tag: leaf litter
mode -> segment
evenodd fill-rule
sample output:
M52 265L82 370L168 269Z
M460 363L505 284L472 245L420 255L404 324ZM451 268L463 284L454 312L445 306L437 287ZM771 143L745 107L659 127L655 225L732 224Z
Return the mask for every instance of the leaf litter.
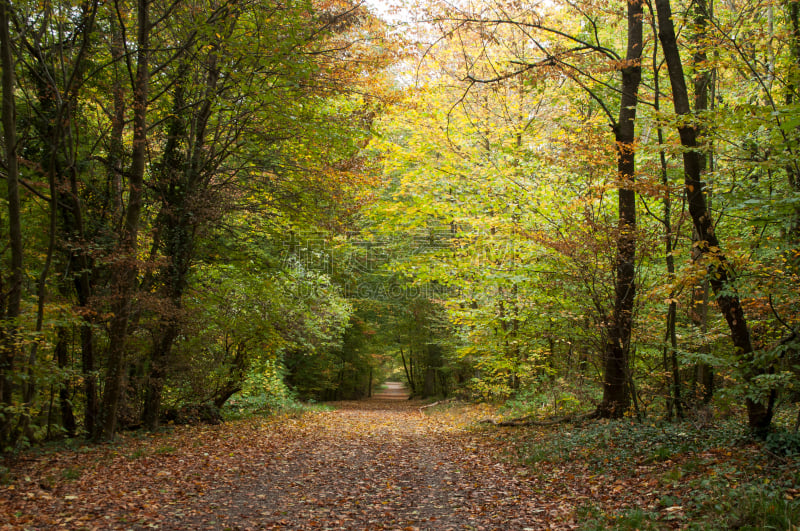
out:
M334 410L234 421L218 426L177 427L159 434L123 436L117 443L83 448L26 454L9 465L11 481L0 487L0 529L309 529L490 530L575 529L579 525L576 511L588 504L611 507L656 507L665 494L663 482L656 481L664 464L641 466L627 474L599 473L582 461L542 462L526 467L510 457L509 431L479 424L489 413L486 406L462 405L423 410L413 401L375 400L336 403ZM667 515L682 512L676 505L663 511Z

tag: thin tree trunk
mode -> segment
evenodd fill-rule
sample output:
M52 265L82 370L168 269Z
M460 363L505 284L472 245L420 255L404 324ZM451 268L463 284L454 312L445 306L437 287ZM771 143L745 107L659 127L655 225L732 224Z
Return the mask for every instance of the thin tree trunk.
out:
M187 134L183 115L186 102L183 85L187 82L188 62L180 66L173 94L173 114L168 123L168 134L158 178L162 207L155 224L166 234L163 238L157 238L152 254L156 253L159 243L163 242L166 265L160 269L162 296L169 302L162 314L158 330L149 357L150 362L145 389L145 397L143 407L143 421L146 428L152 431L158 427L163 386L173 342L179 332L176 314L180 307L187 269L181 267L186 250L187 218L184 214L187 194L191 194L183 158L180 152L181 143Z
M173 343L178 334L178 324L172 321L163 326L160 336L154 343L153 350L150 357L150 367L147 378L143 408L143 422L146 429L154 430L158 427L164 381L167 375L167 360L170 355Z
M75 437L77 430L77 426L70 398L70 386L68 380L60 386L58 391L60 412L61 416L61 423L68 437ZM57 340L55 348L55 357L58 368L64 370L69 366L68 351L68 340L69 336L68 329L63 326L59 326L57 330Z
M789 0L785 3L790 26L790 44L789 48L793 62L789 71L789 80L786 90L785 103L790 105L796 102L800 88L800 0ZM789 241L791 249L785 255L787 262L796 273L800 273L800 206L795 206L789 230ZM796 193L800 193L800 163L792 153L787 153L792 162L785 166L790 187ZM796 127L793 134L796 139L800 135L800 127Z
M234 356L229 371L228 379L225 385L214 396L212 400L216 408L220 409L232 395L241 390L249 364L247 358L247 345L243 342L236 345Z
M683 418L683 412L681 396L681 382L677 356L677 335L676 331L677 311L677 304L674 290L670 290L662 354L662 361L666 384L667 393L666 402L666 417L671 420L675 414L678 418ZM665 258L668 278L671 283L675 280L675 262L673 254L677 237L674 233L672 221L672 201L665 148L663 127L658 123L657 128L661 181L664 191L662 223L664 227ZM654 108L657 114L661 112L661 91L659 79L659 51L657 43L653 45L652 66L654 90ZM653 35L657 33L656 23L654 18L652 24Z
M198 199L206 192L204 183L207 125L212 113L212 107L217 94L217 84L220 74L216 54L211 54L206 64L207 72L203 101L193 119L192 137L188 139L191 150L184 159L179 152L183 141L187 140L186 121L181 115L186 105L186 98L181 81L176 86L173 103L174 117L170 123L170 131L165 150L162 179L162 211L159 215L164 221L164 254L168 261L160 273L165 287L164 294L171 304L171 310L176 313L162 318L162 329L151 354L151 368L148 378L144 411L145 426L149 429L155 429L158 424L163 384L174 343L180 332L179 313L182 307L182 298L188 282L188 275L195 256L195 241L197 224L203 221L203 214L194 210L192 204L203 203ZM188 69L181 68L179 79L184 77ZM188 168L184 162L185 158L189 160Z
M111 439L115 435L119 407L122 400L129 321L131 316L132 300L136 293L138 268L137 263L137 243L142 204L144 177L146 164L148 92L149 80L149 40L150 24L148 15L150 0L138 0L137 67L133 93L133 138L131 162L129 173L127 209L121 233L117 262L113 265L112 284L116 290L112 295L112 316L109 327L109 340L107 368L101 411L101 422L96 438Z
M111 123L111 133L109 139L109 148L107 172L107 186L112 205L112 211L115 217L120 215L122 211L122 181L121 177L123 173L123 137L125 125L125 93L121 70L125 52L122 34L115 16L111 15L109 23L111 31L110 50L112 60L113 78L112 92L113 96L113 113Z
M113 101L107 170L107 193L111 201L113 219L119 219L122 215L122 183L123 137L125 125L125 94L121 71L121 64L125 57L124 44L116 15L111 14L108 21L111 34L110 51L113 64L113 83L112 87ZM97 438L101 437L100 410L93 326L89 312L85 312L84 321L81 327L81 357L85 399L84 421L86 433ZM80 306L88 309L93 290L90 271L94 266L84 250L77 257L81 272L75 279L75 287ZM81 202L76 179L73 174L71 190L72 202L75 214L76 231L81 241L85 241Z
M756 367L750 333L740 300L733 284L735 277L720 246L706 202L705 184L702 180L702 163L698 145L696 128L689 122L684 121L677 127L683 149L685 187L690 214L700 242L698 246L705 257L713 258L707 262L709 281L717 297L717 304L727 323L738 355L745 361L744 378L749 382L756 376L764 373L765 368ZM689 116L691 112L688 93L675 32L669 0L655 0L659 24L659 39L662 44L671 82L675 112L680 116ZM765 435L770 426L773 413L774 391L762 400L746 399L750 427L760 435Z
M695 112L702 112L709 109L709 91L712 86L714 75L713 71L706 70L705 64L707 60L706 46L703 42L706 36L706 29L709 19L712 15L713 0L694 0L694 26L696 30L692 37L695 51L692 58L695 74L693 79ZM708 281L704 279L700 286L693 289L690 314L695 325L700 327L702 332L706 332L708 313L708 296L709 286ZM695 365L695 376L694 380L695 390L691 398L695 400L699 398L703 403L709 403L713 395L713 382L714 374L713 369L708 363L700 362ZM706 151L699 151L700 175L706 175L711 159ZM693 241L692 256L693 260L699 259L701 255L697 230L692 230ZM706 187L706 195L709 210L711 198L710 189ZM698 127L697 134L702 135L703 131Z
M641 58L643 42L643 8L641 0L628 0L627 5L628 40L625 64L621 67L622 79L622 92L618 122L614 126L617 154L619 220L617 239L615 298L612 320L608 332L604 355L603 400L597 409L601 417L622 417L630 406L629 358L635 296L636 218L636 193L634 189L635 156L634 149L636 108L638 101L638 91L641 79Z
M684 415L681 388L681 382L677 352L677 335L676 331L677 315L677 304L674 291L670 291L663 350L663 357L664 369L667 374L668 397L667 404L667 416L671 419L674 412L678 419L682 419ZM674 235L671 217L672 213L671 192L669 188L669 183L665 153L661 148L660 155L662 182L664 186L664 222L665 232L664 236L666 261L668 278L672 281L675 277L674 244ZM664 146L663 130L659 124L658 129L658 141L660 146ZM656 111L659 111L658 98L659 88L656 80Z
M404 355L402 347L400 349L400 353L407 380L409 384L411 390L411 394L415 396L416 392L413 377L406 362L406 359Z
M49 154L48 183L50 195L50 203L48 241L43 268L37 280L37 306L36 319L34 331L38 334L42 331L44 321L45 301L47 294L47 280L55 250L55 245L57 234L57 218L59 193L56 185L57 163L57 154L55 150L55 144L51 144L51 153ZM36 393L36 383L35 372L39 341L33 341L30 347L27 363L26 380L23 386L22 397L24 411L20 426L20 433L24 432L27 428L31 418L31 411ZM57 113L56 124L53 130L56 135L61 133L60 122L61 118Z

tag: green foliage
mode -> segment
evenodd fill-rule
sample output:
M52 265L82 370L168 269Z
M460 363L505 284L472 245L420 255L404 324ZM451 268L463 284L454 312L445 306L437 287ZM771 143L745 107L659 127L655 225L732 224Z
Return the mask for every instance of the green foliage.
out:
M689 529L775 529L790 530L800 514L800 502L796 494L800 485L798 454L776 458L763 450L771 448L768 442L762 447L752 445L747 428L740 423L724 422L700 428L690 423L641 424L629 421L595 422L585 424L531 429L529 436L516 439L517 455L534 470L570 470L574 465L585 472L587 463L593 477L639 480L645 479L653 494L658 494L657 502L636 507L614 505L611 501L601 504L588 503L575 510L582 529L664 529L676 525Z
M81 431L82 427L110 435L118 424L136 425L151 408L224 400L260 360L278 360L287 348L322 354L339 346L350 311L327 277L281 264L281 248L289 231L338 230L348 225L369 196L371 161L363 154L372 121L388 94L384 71L393 52L383 24L358 5L299 0L280 3L256 2L243 7L230 2L177 2L168 9L157 3L88 4L17 2L9 6L16 79L18 145L24 181L21 212L25 253L22 317L16 323L25 344L13 349L13 360L0 360L3 450ZM134 85L139 60L148 60L146 87ZM125 398L115 395L118 372L126 377ZM138 9L148 9L149 26L140 33ZM8 234L8 204L4 195L0 226ZM133 130L135 112L145 113L146 129ZM145 165L134 172L129 166L146 150ZM143 185L125 190L137 175L143 175ZM1 276L4 310L8 267ZM58 363L53 362L56 345L63 346ZM120 364L111 353L127 352ZM12 341L2 335L3 354ZM146 92L146 106L134 101ZM133 204L141 192L144 205ZM1 258L8 265L7 244Z
M290 411L299 407L299 403L294 399L266 394L260 395L251 395L239 397L234 396L226 403L222 411L225 418L231 420L235 419L248 418L255 415L267 416L284 411Z
M800 518L800 500L787 500L781 489L766 488L762 485L748 485L730 493L728 505L724 512L720 512L719 516L725 518L727 525L731 528L746 530L758 530L771 529L788 531L794 529Z
M606 345L616 271L616 158L605 120L615 114L619 71L606 65L622 47L619 17L595 10L596 4L578 2L534 10L543 26L515 25L533 15L506 6L507 25L474 17L443 28L441 37L415 68L416 90L379 122L380 138L374 147L384 154L385 191L365 222L371 234L396 240L421 232L437 236L438 247L395 257L390 269L415 285L436 283L449 289L440 296L455 334L449 364L463 363L466 386L475 397L504 400L533 385L543 366L559 378L596 380ZM787 368L786 336L797 329L797 269L792 266L798 242L796 97L787 98L797 84L791 75L778 81L764 64L782 64L795 73L799 58L783 38L791 32L790 21L776 16L781 3L749 7L746 18L727 8L714 11L704 28L683 9L673 10L687 29L680 42L714 59L697 66L685 55L688 75L713 73L715 94L726 96L692 116L674 116L660 108L666 81L656 37L645 41L654 66L643 64L643 99L660 102L658 110L644 105L636 118L637 202L637 292L630 367L640 415L657 416L669 406L675 414L673 393L681 391L683 406L692 407L708 392L767 404L772 392L795 392L798 372ZM676 128L690 122L699 126L702 152L715 161L705 176L722 247L711 249L706 242L692 242L691 224L677 206L684 200ZM755 352L743 356L731 347L729 323L714 308L715 297L733 296L742 301ZM570 49L576 42L596 44L561 68L516 71L515 65L531 65L528 49ZM715 294L701 291L710 273L725 260L732 280ZM742 43L759 34L767 42L772 61L757 61ZM676 347L665 334L667 305L675 304ZM716 374L717 388L695 382L698 366ZM669 239L670 271L665 267L664 240ZM492 28L492 42L485 41L487 26ZM680 353L673 369L671 352ZM708 299L708 304L698 304L695 296Z
M556 463L577 460L587 463L600 471L628 466L637 462L649 463L668 460L674 456L691 452L696 453L715 448L734 446L749 439L749 433L741 423L729 421L714 428L699 429L691 422L675 423L666 422L652 423L640 423L633 420L621 420L604 422L591 422L581 425L564 425L549 435L546 441L536 440L520 447L520 458L529 463L543 462Z
M543 417L560 417L581 412L585 407L585 402L599 399L598 389L590 390L588 382L569 381L556 375L553 369L543 369L537 377L533 378L531 382L524 385L503 403L502 414L507 417L524 417L528 416Z
M767 449L771 452L779 456L794 457L800 456L800 432L795 430L791 431L786 429L778 429L768 434L765 443Z
M277 360L261 360L258 365L249 371L243 385L243 389L234 396L238 401L250 397L272 397L279 401L290 401L293 399L292 394L285 383L285 372Z
M586 505L579 508L576 512L580 525L579 529L586 531L601 531L609 529L617 530L621 531L626 530L655 530L663 528L658 522L659 517L658 513L637 508L628 510L618 513L606 514L603 510L596 506L592 505Z
M368 325L355 314L349 322L341 344L336 348L318 352L308 352L297 349L287 350L282 358L287 371L287 382L300 398L319 400L354 399L366 397L369 393L370 380L372 361L366 350L366 340L371 331Z
M242 390L231 397L222 408L222 413L226 419L239 419L254 416L268 416L280 414L293 414L307 410L315 406L311 403L301 402L294 391L288 387L285 381L286 370L276 361L261 362L258 369L253 369L248 373Z
M201 316L195 323L203 325L178 345L183 370L174 372L168 396L171 401L185 401L197 396L214 401L224 398L224 394L241 389L245 396L275 396L280 400L285 392L280 381L284 374L279 368L297 351L315 359L321 359L340 346L351 307L338 293L325 276L300 269L281 271L270 277L229 265L206 268L203 272L205 290L196 292L192 300L192 311Z
M440 38L406 70L383 24L350 2L301 2L177 3L170 9L152 2L150 47L138 47L136 6L64 2L15 2L12 9L21 169L25 281L21 318L0 319L8 367L0 366L4 393L0 410L6 452L82 430L69 422L89 423L104 390L113 387L110 334L119 302L117 272L130 267L130 317L123 327L128 404L118 404L131 424L138 424L147 391L162 384L164 406L253 399L252 410L291 400L279 380L301 399L360 398L390 370L403 375L418 396L454 394L508 402L510 415L561 415L595 406L616 285L617 203L616 144L606 123L617 111L622 18L592 2L546 3L526 11L503 5L510 24L443 17ZM679 389L688 409L705 393L694 380L699 366L715 372L715 400L750 399L766 405L772 393L798 393L797 324L800 224L797 73L800 62L785 4L773 1L747 7L743 16L729 5L717 6L703 36L682 2L675 2L688 76L713 71L715 104L690 118L663 111L665 69L644 64L641 109L636 119L637 273L630 374L641 416L657 420ZM683 204L682 171L675 127L693 123L703 135L699 149L713 158L705 178L722 249L693 241ZM128 82L144 49L150 52L148 94L144 206L136 223L136 252L125 250L126 213L139 211L128 204L135 88ZM727 322L712 307L719 295L740 297L755 351L744 356L732 349ZM700 293L723 256L733 279L716 294ZM532 50L570 50L578 41L584 53L542 63ZM386 68L393 60L403 84L413 76L416 86L393 92ZM675 347L665 333L665 311L675 303ZM667 442L648 451L653 460L667 460L673 448ZM643 51L657 66L662 60L654 35ZM1 292L8 293L9 250L4 246ZM3 195L0 225L9 232L8 199ZM672 271L665 268L664 241L670 238ZM707 57L701 65L687 59L696 49ZM305 245L311 234L325 245ZM787 453L789 440L773 443Z

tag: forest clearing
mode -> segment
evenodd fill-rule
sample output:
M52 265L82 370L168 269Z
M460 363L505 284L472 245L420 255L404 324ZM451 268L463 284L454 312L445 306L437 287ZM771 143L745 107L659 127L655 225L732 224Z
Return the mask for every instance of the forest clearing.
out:
M624 424L610 427L616 434L598 444L599 430L572 441L558 428L497 428L480 422L497 412L486 406L448 404L425 407L420 401L376 399L334 403L328 408L269 418L253 418L212 426L178 427L161 433L124 435L116 444L43 451L23 457L16 466L16 481L0 486L0 529L404 529L504 530L577 529L785 529L800 513L789 504L800 492L792 486L791 463L765 456L756 445L735 444L686 425L679 430L655 430L639 436L619 434L630 428ZM569 425L568 432L592 432L590 427Z

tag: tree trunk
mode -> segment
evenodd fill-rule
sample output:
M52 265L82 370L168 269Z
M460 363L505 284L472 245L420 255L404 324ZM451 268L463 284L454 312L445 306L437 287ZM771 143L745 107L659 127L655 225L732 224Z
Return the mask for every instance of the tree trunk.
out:
M685 187L690 214L699 240L698 248L708 260L707 265L710 285L717 296L717 304L728 325L735 348L746 364L744 376L748 383L756 376L765 372L764 368L757 367L753 358L753 351L750 333L738 295L733 284L735 277L720 246L706 202L705 184L702 180L702 163L697 140L697 131L691 123L682 121L678 128L681 143L684 148L683 154ZM668 68L675 111L680 116L691 115L688 93L676 38L669 0L656 0L659 28L659 34ZM760 400L746 399L750 427L760 435L765 435L769 429L773 415L774 391Z
M168 123L168 134L156 185L160 191L162 207L157 218L156 226L165 233L164 238L156 238L152 255L156 254L157 249L162 242L167 263L159 271L162 288L162 297L168 301L163 307L161 318L149 358L149 364L143 408L143 421L146 428L152 431L158 427L163 385L167 370L166 366L171 355L173 342L179 332L176 314L180 306L188 268L181 267L187 260L186 234L189 229L184 211L188 193L192 193L187 181L186 169L180 151L181 143L185 140L186 130L183 114L185 110L184 86L188 63L180 66L173 94L173 113Z
M692 37L695 50L693 57L695 75L693 80L694 92L695 112L707 111L709 107L709 91L712 85L714 77L713 72L704 70L707 59L706 46L703 41L706 37L706 29L710 16L711 5L705 0L694 0L694 26L696 30ZM700 362L695 365L694 372L694 392L691 397L692 400L700 399L702 403L709 403L713 395L713 381L714 375L713 368L707 363ZM704 279L702 283L692 290L692 298L690 314L695 325L700 327L702 332L706 332L708 313L708 296L709 286L708 281ZM706 173L711 162L710 156L704 151L698 152L701 176ZM701 255L697 231L693 229L692 234L693 241L692 260L698 260ZM710 189L706 189L706 194L709 210L711 198ZM702 130L698 128L698 135L702 135ZM706 353L708 348L704 346Z
M619 188L618 192L619 218L617 240L615 299L612 321L608 330L604 356L603 400L598 407L599 416L617 418L623 416L630 405L629 368L629 357L635 295L636 217L636 194L634 190L635 155L634 150L636 108L638 101L638 91L641 79L641 59L643 40L643 8L641 0L628 0L627 5L628 39L625 65L621 65L622 81L622 92L618 122L613 127L616 141Z
M180 311L182 307L182 298L188 282L188 275L195 256L195 242L197 227L204 219L204 214L192 206L203 202L198 200L206 191L203 176L214 174L205 167L207 125L212 113L213 102L217 95L217 84L220 75L216 54L211 54L206 64L207 74L202 104L191 118L193 125L191 138L187 138L186 120L183 116L187 105L183 81L188 73L188 63L181 65L173 97L174 112L169 124L169 134L164 152L162 170L159 174L162 206L159 218L165 234L162 240L167 263L160 271L164 296L169 302L173 315L162 316L161 330L150 357L151 367L148 380L144 411L145 426L154 430L158 424L163 382L172 353L174 342L180 332ZM192 147L185 155L180 152L184 144Z
M427 398L436 394L436 370L432 367L427 367L425 374L423 392L423 398Z
M21 207L19 191L19 175L15 94L15 65L12 49L10 30L12 6L9 0L0 0L0 66L2 70L0 81L2 88L2 118L9 224L9 247L11 255L8 293L4 302L5 314L0 316L6 323L0 334L0 406L12 405L14 388L13 378L18 339L17 330L21 307L23 276L23 252L21 222ZM11 416L4 414L4 420L0 427L0 443L6 443L5 439L11 432L10 428Z
M404 355L402 347L400 349L400 353L402 361L406 376L412 396L416 394L415 384L414 383L413 374L410 370L409 367L411 360L410 358L408 366Z
M216 392L212 398L212 400L216 408L220 409L233 394L242 390L242 385L245 379L246 373L249 367L249 363L247 353L247 344L243 342L236 345L232 362L228 374L228 379L221 389Z
M77 430L77 426L70 398L70 387L69 382L64 382L59 388L58 394L61 417L61 423L68 437L75 437ZM59 369L63 370L67 369L69 365L68 352L68 346L69 334L66 327L59 326L57 330L57 340L55 348L55 356L57 365Z
M676 331L677 311L676 293L674 289L670 291L663 346L662 351L662 361L667 392L666 403L666 417L671 420L674 415L683 419L683 408L681 396L681 381L677 355L677 335ZM661 182L664 188L663 213L665 256L668 278L671 284L674 280L676 271L673 251L677 241L672 222L672 201L665 148L664 131L660 122L657 126L657 138L659 149L659 155ZM653 45L652 66L654 90L654 108L657 114L661 112L661 90L659 80L659 54L658 45ZM652 27L653 33L656 34L656 24L653 20Z
M158 429L163 387L168 368L167 363L171 353L173 343L178 334L178 325L174 321L164 325L159 338L154 342L153 351L150 357L150 367L145 387L145 397L143 407L143 423L146 429L153 430Z
M114 217L120 216L122 211L122 183L124 150L123 137L125 126L125 90L122 82L123 72L122 62L125 55L123 36L116 18L113 14L109 17L110 39L110 51L113 64L112 68L113 82L112 86L113 100L113 113L111 117L111 133L109 139L109 147L107 171L107 193L110 197Z
M125 125L125 101L120 62L125 58L124 44L116 16L112 14L108 21L111 34L110 52L113 63L113 109L107 168L107 193L111 200L113 219L119 219L122 214L122 184L121 177L123 173L122 161L124 157L123 137ZM85 431L95 437L100 437L100 408L98 390L97 368L94 347L93 323L90 316L92 312L86 312L81 329L81 357L85 399ZM81 272L75 279L75 288L81 308L88 308L93 291L90 273L94 266L90 257L83 251L76 257ZM73 209L76 216L76 231L80 241L85 241L81 202L76 181L73 177L71 189Z
M116 290L112 295L111 311L113 316L109 325L109 339L107 369L101 411L101 421L96 438L111 439L115 435L118 412L123 395L124 373L129 321L133 299L136 293L138 269L137 262L137 244L147 152L147 120L149 76L149 38L150 24L148 14L150 0L138 0L137 65L133 94L133 138L131 164L129 172L128 203L120 238L117 260L113 267L112 284Z

